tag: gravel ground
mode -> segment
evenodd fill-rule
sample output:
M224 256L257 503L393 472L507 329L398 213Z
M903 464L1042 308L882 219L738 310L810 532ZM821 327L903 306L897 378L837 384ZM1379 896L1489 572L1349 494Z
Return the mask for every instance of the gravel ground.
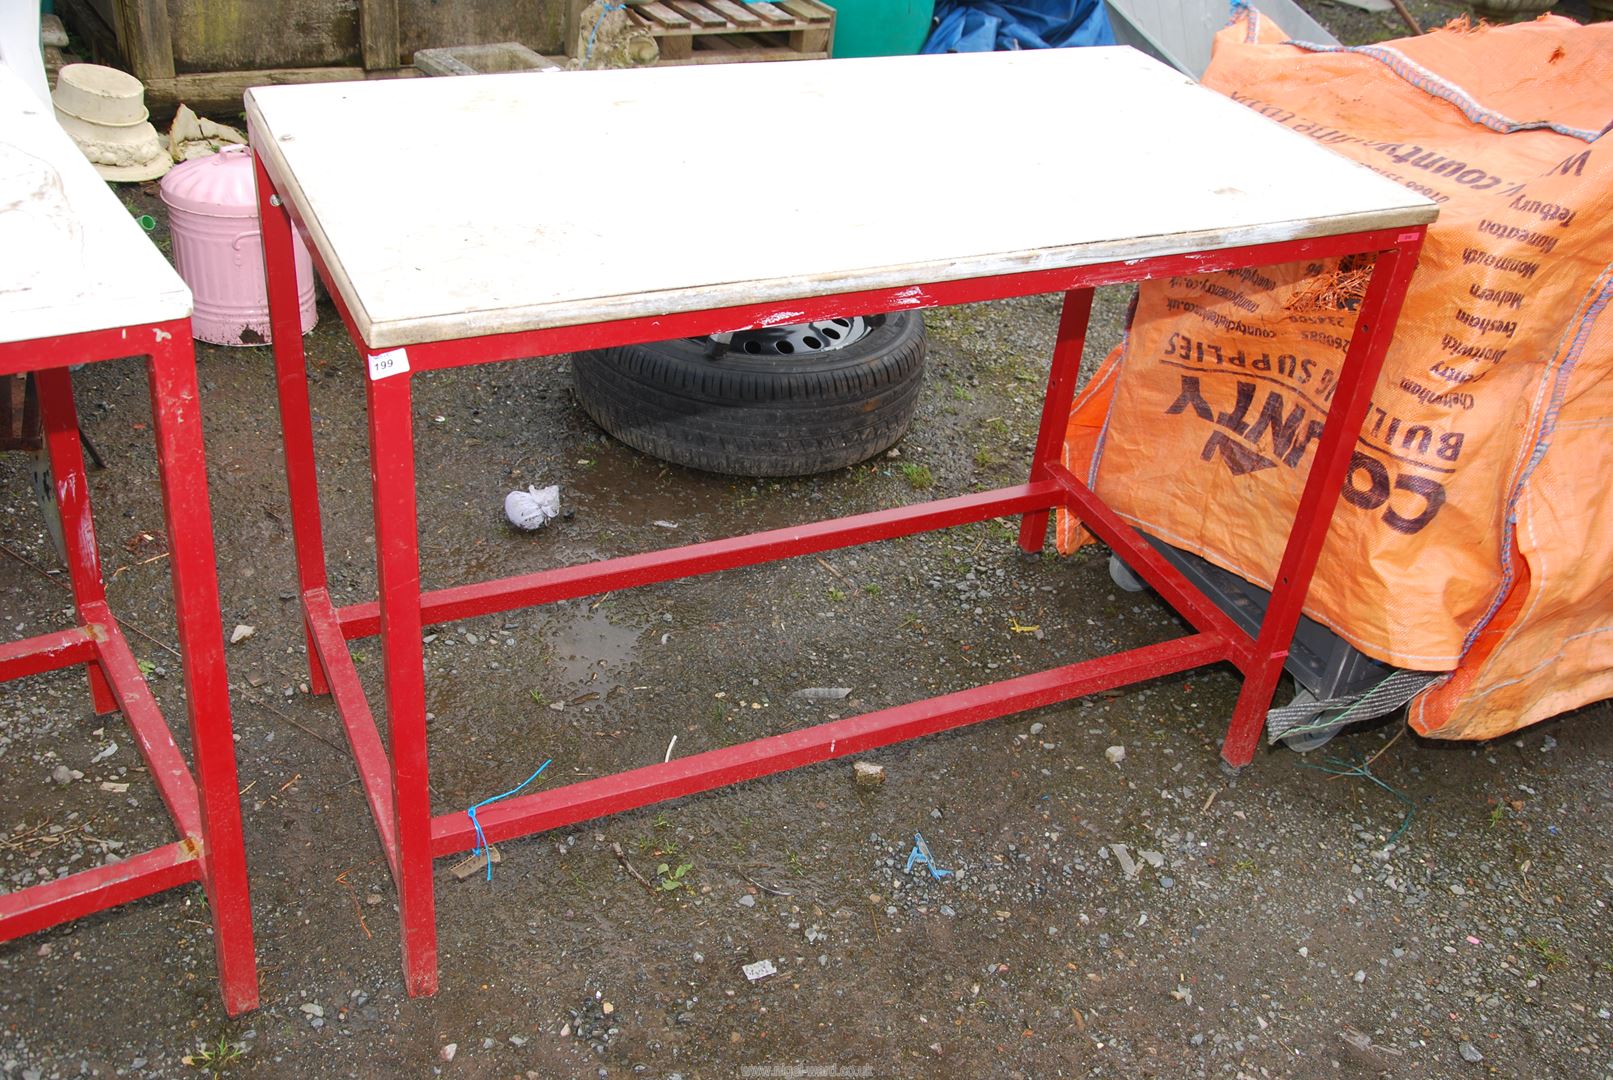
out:
M263 351L199 348L226 627L256 628L228 650L262 978L263 1008L231 1022L218 1005L202 893L184 889L0 946L0 1076L795 1076L1010 1077L1613 1076L1613 963L1607 917L1613 708L1606 702L1487 745L1425 742L1395 719L1354 730L1309 756L1271 750L1235 780L1220 771L1216 750L1238 681L1216 667L871 753L884 783L864 788L840 761L507 844L491 881L438 875L442 986L435 999L409 1000L401 989L393 892L329 701L307 694L268 356ZM1172 636L1181 624L1153 598L1117 592L1099 550L1064 559L1018 555L1005 521L429 630L427 655L436 812L456 811L513 785L550 757L549 783L661 760L673 735L681 755ZM599 434L572 403L565 362L500 365L427 376L416 393L426 584L516 572L1009 483L1024 475L1058 304L1041 297L930 313L931 365L915 429L892 456L821 478L763 483L700 475L645 459ZM0 878L12 889L167 841L170 826L120 721L92 716L81 673L65 672L7 685L0 707ZM137 364L111 361L75 376L84 425L109 462L91 478L111 595L168 715L183 715L143 375ZM374 593L359 368L329 309L309 343L334 592L345 602ZM9 637L66 624L66 594L17 454L0 459L0 619ZM560 483L570 515L539 534L514 535L500 519L504 491L530 482ZM1397 33L1389 19L1322 2L1312 10L1349 41ZM1105 289L1095 312L1094 355L1118 339L1127 292ZM920 831L946 878L905 866ZM380 664L372 641L354 650L373 695ZM752 982L743 967L766 960L775 972ZM1419 19L1454 10L1412 0Z

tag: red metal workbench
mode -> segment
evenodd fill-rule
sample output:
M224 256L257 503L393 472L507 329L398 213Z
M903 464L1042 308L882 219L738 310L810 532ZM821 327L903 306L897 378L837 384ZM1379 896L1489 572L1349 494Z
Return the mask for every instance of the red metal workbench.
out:
M188 883L199 882L206 892L224 1004L232 1015L257 1007L258 991L204 454L190 322L191 293L57 123L48 104L35 99L12 71L0 63L0 176L25 182L5 194L24 196L7 208L9 248L0 281L0 377L33 372L66 552L76 625L0 646L0 682L83 664L96 714L121 711L180 838L155 849L0 895L0 942ZM145 356L194 768L186 763L109 605L98 553L69 366L134 356Z
M1161 74L1126 50L1058 50L1064 57L1024 54L781 65L789 74L710 69L531 79L254 90L248 95L274 325L280 404L312 681L339 709L400 897L405 977L410 993L433 993L437 980L432 860L475 847L475 830L462 810L433 816L428 792L422 630L432 624L751 565L1018 514L1021 548L1040 550L1052 508L1069 507L1194 626L1187 637L496 803L478 813L487 841L518 837L1223 660L1246 678L1222 751L1233 766L1250 762L1420 244L1432 205L1197 87ZM410 379L423 371L840 316L963 303L1050 292L1066 293L1029 479L1021 485L896 509L474 584L421 592ZM511 116L561 116L560 108L601 110L628 155L643 146L622 134L636 108L646 115L636 133L651 138L664 101L741 100L761 87L805 130L829 130L871 95L923 81L930 97L1002 98L997 116L1034 130L1058 103L1023 117L1042 89L1088 78L1112 88L1117 80L1180 111L1181 138L1192 138L1199 110L1256 149L1272 141L1277 156L1260 167L1360 195L1349 211L1285 222L1280 201L1308 197L1273 185L1250 207L1232 181L1181 184L1208 214L1246 215L1214 230L1170 222L1158 235L1092 215L1036 223L1007 212L993 224L1005 234L1044 228L1047 242L1004 255L987 230L949 251L916 220L854 185L829 193L842 215L865 214L874 243L888 245L892 257L793 277L737 268L720 278L669 259L663 277L622 294L564 294L596 264L558 262L554 281L525 287L513 278L547 257L546 238L592 225L544 218L552 203L495 205L504 172L467 181L474 190L425 208L434 182L481 168L520 171L522 162L453 160L454 172L404 170L344 192L365 163L343 134L439 110L462 126L512 130ZM1373 252L1374 271L1259 637L1247 636L1060 463L1060 450L1096 285ZM365 363L379 600L338 607L328 591L309 402L291 252L292 228L299 229ZM348 641L381 635L390 751L383 744L348 649ZM454 241L449 229L404 220L411 205L423 216L463 214L490 267L444 249L445 270L410 245ZM596 230L581 254L628 279L653 274ZM1029 167L1031 181L1068 178L1061 159L1039 159ZM428 305L473 293L468 281L491 297L480 309ZM1266 181L1250 166L1236 180L1250 189ZM396 234L379 240L375 222L396 222ZM615 175L610 161L589 163L595 175ZM693 145L715 132L679 131ZM1103 180L1118 198L1129 180ZM1139 120L1121 115L1115 139ZM668 168L699 169L692 156Z
M0 682L84 664L96 714L121 712L181 839L161 847L0 896L0 940L8 940L187 883L200 882L206 890L224 1003L232 1016L257 1007L258 991L220 613L189 318L29 341L0 343L0 374L35 373L41 417L63 529L77 621L73 628L0 645ZM68 365L142 354L146 356L195 773L180 752L107 601L92 518Z

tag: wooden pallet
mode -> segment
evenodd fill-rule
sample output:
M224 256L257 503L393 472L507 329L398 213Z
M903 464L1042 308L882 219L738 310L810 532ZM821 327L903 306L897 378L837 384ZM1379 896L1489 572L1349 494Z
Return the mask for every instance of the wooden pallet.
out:
M832 45L835 17L834 9L819 0L786 0L746 2L742 0L655 0L629 4L627 15L656 39L663 65L827 58Z

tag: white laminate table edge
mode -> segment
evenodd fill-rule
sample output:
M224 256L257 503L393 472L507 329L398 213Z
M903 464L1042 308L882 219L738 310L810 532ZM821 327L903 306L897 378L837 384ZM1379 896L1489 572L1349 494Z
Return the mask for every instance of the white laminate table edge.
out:
M52 168L60 179L74 221L83 231L83 277L74 289L57 289L32 295L33 289L0 295L0 343L16 343L89 332L115 330L188 318L192 312L192 293L122 203L57 123L51 111L29 92L14 72L0 63L0 139L19 153ZM41 259L45 253L7 251L5 258Z
M1270 243L1426 225L1438 216L1437 206L1430 202L1327 217L1152 236L822 274L808 278L762 279L712 283L686 288L592 297L584 300L506 307L490 311L442 312L414 318L379 321L372 318L342 266L342 261L315 216L305 213L309 203L249 89L245 101L249 132L282 200L290 204L348 310L365 347L378 350L511 333L826 296L852 292L909 287L1026 272L1135 261L1160 256L1208 252ZM791 313L781 309L777 322L791 322ZM922 306L923 300L916 294L912 306Z

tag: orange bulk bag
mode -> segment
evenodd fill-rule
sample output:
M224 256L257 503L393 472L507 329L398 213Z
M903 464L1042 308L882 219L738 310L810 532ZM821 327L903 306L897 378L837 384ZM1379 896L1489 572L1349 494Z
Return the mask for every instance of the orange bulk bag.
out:
M1271 21L1247 12L1220 34L1203 83L1438 202L1441 215L1429 232L1307 601L1306 612L1364 653L1397 667L1449 673L1412 702L1414 729L1441 738L1489 738L1613 694L1613 504L1603 495L1613 468L1613 142L1613 24L1582 26L1557 16L1508 27L1454 25L1425 36L1352 49L1286 43ZM1371 263L1337 260L1158 280L1141 285L1131 331L1074 404L1064 462L1134 526L1269 589L1340 368ZM1057 540L1066 553L1087 538L1077 522L1061 515Z

